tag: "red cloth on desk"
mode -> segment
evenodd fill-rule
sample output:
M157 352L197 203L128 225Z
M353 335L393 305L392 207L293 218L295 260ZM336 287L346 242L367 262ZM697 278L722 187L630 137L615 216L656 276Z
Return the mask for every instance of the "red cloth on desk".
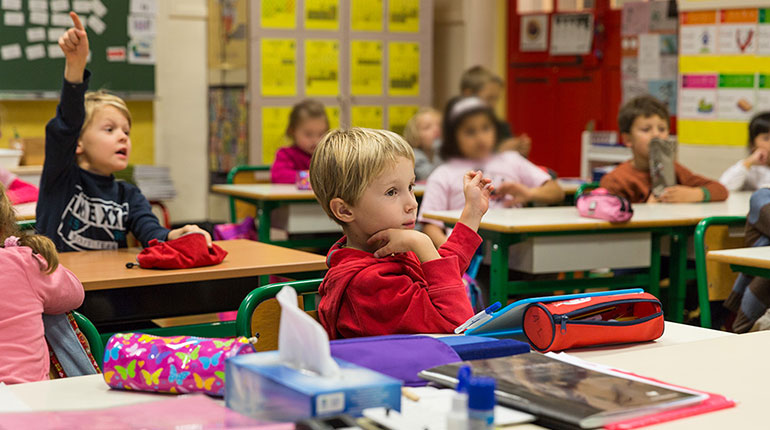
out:
M442 258L421 263L413 251L379 259L367 252L344 247L346 240L345 236L332 247L327 257L328 272L319 289L320 300L318 310L319 319L331 339L366 336L415 333L448 333L474 315L461 277L482 240L480 236L465 225L458 223L447 241L438 251Z
M37 201L39 192L38 188L33 185L16 178L6 189L6 194L13 205L14 204L19 204L33 202Z

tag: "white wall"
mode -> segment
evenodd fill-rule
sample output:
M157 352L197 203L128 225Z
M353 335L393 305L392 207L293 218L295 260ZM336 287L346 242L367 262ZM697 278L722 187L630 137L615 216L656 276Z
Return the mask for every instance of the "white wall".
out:
M208 174L207 157L207 104L207 4L206 0L157 1L159 8L157 22L156 57L156 100L154 110L155 136L155 164L169 166L178 196L167 204L173 222L198 221L207 219Z
M681 164L694 172L712 179L718 180L722 173L729 167L747 156L747 150L746 146L725 146L703 145L679 145L678 159Z

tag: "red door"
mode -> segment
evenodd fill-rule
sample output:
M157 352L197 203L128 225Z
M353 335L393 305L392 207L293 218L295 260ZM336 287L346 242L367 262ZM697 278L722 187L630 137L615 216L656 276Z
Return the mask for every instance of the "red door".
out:
M516 134L527 133L533 141L530 159L537 164L553 168L561 177L578 176L580 172L580 139L582 131L592 122L595 130L617 130L616 118L621 98L620 55L620 33L621 11L610 9L609 0L596 0L596 8L590 11L594 16L594 33L592 51L589 55L566 55L552 56L547 52L523 52L519 51L520 18L513 0L509 8L507 93L508 101L508 118ZM549 34L551 18L548 14Z

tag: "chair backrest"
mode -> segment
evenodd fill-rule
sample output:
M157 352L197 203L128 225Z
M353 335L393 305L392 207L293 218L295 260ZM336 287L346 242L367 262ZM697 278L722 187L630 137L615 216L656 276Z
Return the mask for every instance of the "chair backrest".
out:
M270 165L241 165L231 169L227 177L227 184L270 183L270 178L269 171ZM235 198L231 196L229 199L231 222L235 222L247 216L256 217L256 208L254 205L239 201Z
M575 195L575 200L576 202L578 197L579 197L583 194L591 191L600 187L600 184L597 182L589 182L587 183L581 184L577 189Z
M249 293L239 307L236 320L236 335L250 337L259 334L259 340L256 345L256 349L261 352L278 349L278 334L280 318L280 306L274 297L283 287L288 286L294 288L298 295L298 306L302 308L313 318L317 320L316 303L315 297L322 279L283 282L271 284L257 288Z
M91 321L83 315L76 311L72 311L75 321L88 342L93 356L100 368L101 368L104 354L104 344L98 331Z

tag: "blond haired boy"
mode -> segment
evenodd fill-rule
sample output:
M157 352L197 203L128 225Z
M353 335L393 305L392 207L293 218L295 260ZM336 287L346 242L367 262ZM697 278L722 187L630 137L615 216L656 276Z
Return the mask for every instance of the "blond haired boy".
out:
M326 135L319 144L311 161L310 178L314 192L328 216L342 226L345 236L332 247L327 256L328 271L320 287L319 318L331 339L402 333L448 333L473 315L461 276L482 240L476 232L482 216L487 210L492 189L489 179L482 178L481 172L468 172L463 179L466 203L459 221L446 243L437 250L428 236L414 229L418 206L414 194L414 156L411 148L400 136L388 131L355 128L348 130L335 130Z
M114 173L127 168L131 147L131 115L124 101L118 97L101 92L86 93L90 73L85 69L89 48L86 32L76 13L70 12L74 25L58 40L65 57L64 81L56 116L46 126L45 158L36 213L37 230L52 240L59 251L74 251L98 249L113 249L127 246L126 237L130 231L145 245L152 239L171 240L191 231L202 231L210 244L210 236L198 227L190 225L174 230L163 228L152 212L148 201L134 185L115 180Z

